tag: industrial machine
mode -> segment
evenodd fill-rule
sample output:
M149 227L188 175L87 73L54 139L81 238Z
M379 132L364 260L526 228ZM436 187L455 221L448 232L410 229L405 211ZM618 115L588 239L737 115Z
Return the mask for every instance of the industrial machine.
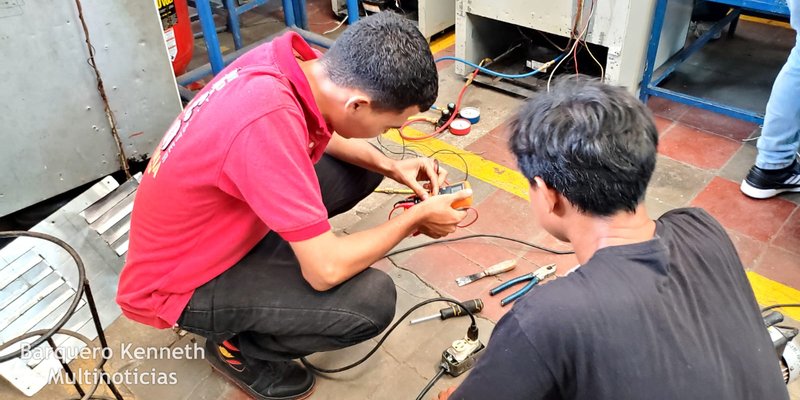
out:
M0 217L99 179L121 169L120 152L125 159L145 160L182 107L155 2L136 3L95 0L81 0L82 10L80 16L75 2L55 2L17 1L13 13L4 16L0 27L0 50L4 80L3 97L12 101L0 102L0 166L4 172L0 176ZM93 61L87 62L90 57L87 36L94 54ZM107 109L113 112L113 125Z
M541 67L560 56L564 58L560 65L554 63L529 79L513 79L490 80L485 76L477 81L494 85L522 95L527 95L541 84L540 77L548 78L554 67L558 66L556 74L566 71L602 76L607 83L624 86L636 93L642 77L655 0L576 0L556 2L545 0L512 0L499 2L487 0L456 0L456 56L476 64L487 57L495 59L490 69L516 74L528 72ZM691 15L693 0L675 0L669 2L665 27L661 37L662 47L656 61L658 65L683 47ZM458 62L455 67L457 73L466 76L475 69ZM570 47L577 40L582 44L574 50Z
M418 22L418 28L425 38L429 40L434 35L454 25L455 21L455 0L359 0L366 13L371 13L388 10L392 10L407 15L412 19ZM333 12L339 16L343 16L347 13L346 0L331 0Z

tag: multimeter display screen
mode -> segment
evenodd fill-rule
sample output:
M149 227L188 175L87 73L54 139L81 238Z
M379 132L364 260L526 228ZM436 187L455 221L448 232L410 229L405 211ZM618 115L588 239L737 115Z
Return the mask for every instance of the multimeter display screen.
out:
M465 189L465 186L463 182L461 182L452 185L440 188L439 193L440 194L450 194L455 193L464 189Z

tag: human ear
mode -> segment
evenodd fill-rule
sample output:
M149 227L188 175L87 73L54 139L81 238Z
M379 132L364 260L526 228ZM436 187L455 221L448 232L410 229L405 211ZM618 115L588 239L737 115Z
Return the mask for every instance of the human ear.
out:
M534 185L532 185L532 190L541 204L545 206L545 211L548 213L555 213L560 215L563 207L563 202L559 193L554 189L548 186L539 176L534 177Z
M363 96L357 95L350 97L345 104L345 108L347 112L355 112L365 107L369 107L370 103L369 99Z

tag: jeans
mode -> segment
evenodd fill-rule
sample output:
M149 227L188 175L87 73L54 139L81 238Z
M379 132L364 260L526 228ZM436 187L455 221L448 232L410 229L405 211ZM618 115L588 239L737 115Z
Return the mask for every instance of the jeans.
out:
M756 166L765 169L779 169L789 166L794 162L800 143L800 0L788 0L790 11L791 24L797 35L796 43L789 56L787 61L776 78L767 106L762 134L757 143L758 153L756 160Z
M396 296L394 283L388 275L381 271L369 268L333 289L323 292L316 291L304 280L297 260L289 244L271 231L243 259L220 275L196 290L178 322L179 327L217 343L234 338L243 355L248 359L261 360L290 360L314 353L348 347L376 336L390 324L394 316ZM382 176L325 155L316 166L316 170L324 203L331 217L349 210L374 190L381 181Z

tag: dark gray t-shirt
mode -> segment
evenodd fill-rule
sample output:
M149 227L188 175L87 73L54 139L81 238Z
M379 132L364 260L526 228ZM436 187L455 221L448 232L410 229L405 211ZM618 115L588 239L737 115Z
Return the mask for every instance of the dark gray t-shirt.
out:
M776 356L736 250L724 230L711 216L701 209L680 209L667 213L657 221L656 237L648 242L599 249L588 262L569 275L535 288L515 304L513 309L500 320L481 359L451 399L583 399L587 400L664 399L750 399L765 400L788 399Z

